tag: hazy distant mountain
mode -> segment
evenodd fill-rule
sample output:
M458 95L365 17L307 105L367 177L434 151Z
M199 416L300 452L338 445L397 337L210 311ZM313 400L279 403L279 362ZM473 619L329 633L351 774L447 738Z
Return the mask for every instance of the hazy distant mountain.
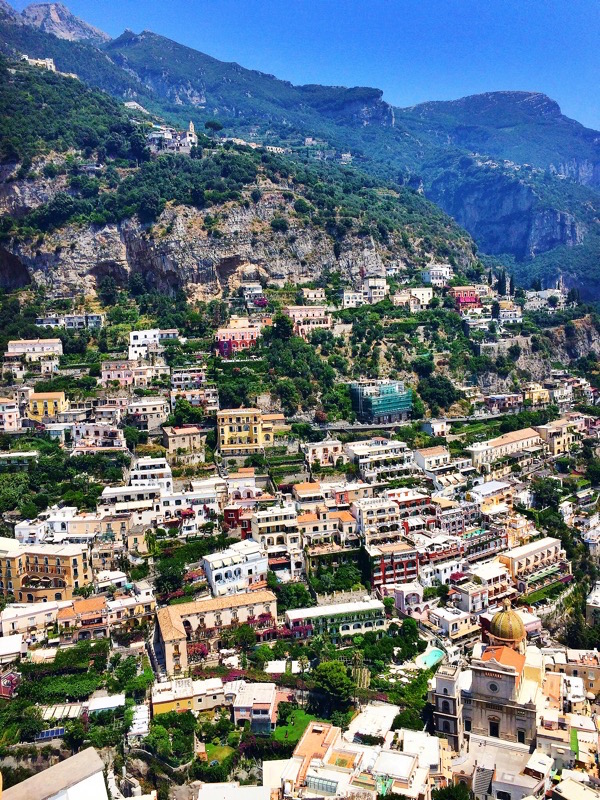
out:
M47 33L53 34L59 38L71 41L85 41L95 44L103 44L111 39L106 33L76 17L62 3L32 3L23 10L22 15L27 23Z
M60 41L41 24L31 27L31 15L17 18L0 0L0 50L54 58L59 69L78 73L81 79L122 99L136 100L179 125L192 120L201 128L206 120L217 117L228 133L268 143L301 147L306 136L324 140L324 150L351 151L356 166L377 176L421 189L473 235L482 251L510 264L523 276L539 274L550 278L563 271L567 279L585 289L584 284L596 270L600 286L600 134L564 116L555 102L541 93L516 91L492 92L447 102L432 102L401 110L384 102L380 89L361 87L296 86L267 74L221 61L147 30L139 34L127 31L112 41Z

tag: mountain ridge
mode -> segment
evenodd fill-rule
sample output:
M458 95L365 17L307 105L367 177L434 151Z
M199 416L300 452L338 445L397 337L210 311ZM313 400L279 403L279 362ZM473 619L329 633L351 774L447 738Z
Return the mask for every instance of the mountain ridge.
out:
M305 137L321 140L331 152L350 152L360 168L380 178L419 188L474 235L481 251L512 267L523 281L540 272L550 281L562 273L566 281L580 287L585 278L577 264L600 263L600 134L563 115L558 104L542 92L500 90L448 101L431 101L404 109L388 104L380 89L369 87L331 87L314 84L295 86L270 74L246 68L234 62L224 62L148 30L138 35L129 30L107 43L67 42L22 23L6 11L0 25L0 47L13 53L33 47L32 56L54 56L59 70L78 73L85 80L123 100L134 100L183 128L192 119L200 128L207 119L218 118L230 136L288 147L301 154Z
M45 32L70 41L85 41L94 44L101 44L109 41L111 37L106 33L75 16L68 8L61 3L52 2L48 3L30 3L21 13L26 23Z

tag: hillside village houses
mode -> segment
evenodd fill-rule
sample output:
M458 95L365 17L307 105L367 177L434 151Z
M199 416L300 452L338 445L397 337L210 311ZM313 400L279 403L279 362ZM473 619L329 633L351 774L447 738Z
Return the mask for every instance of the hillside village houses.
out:
M541 531L526 510L532 506L531 476L598 438L598 423L589 411L595 395L586 379L557 371L549 377L493 393L478 389L478 420L557 405L548 421L500 434L498 426L455 445L461 430L449 413L411 425L415 399L411 381L384 377L347 382L355 420L298 440L298 416L288 420L271 397L253 397L251 407L227 407L211 360L235 370L252 352L270 319L254 301L269 292L248 282L242 287L248 316L232 317L217 330L211 353L195 352L178 330L155 328L124 333L125 355L112 351L100 363L97 398L79 398L65 392L36 391L36 381L65 367L61 339L14 340L5 355L12 381L0 399L0 427L10 442L24 435L47 437L70 457L128 458L122 479L105 483L84 511L71 502L52 505L30 519L8 518L14 538L0 537L0 591L7 602L0 616L0 661L14 669L51 640L58 649L104 638L117 650L119 637L141 631L156 680L148 692L153 718L167 712L226 713L235 725L268 736L281 725L279 709L296 698L280 675L299 675L291 659L264 665L269 680L258 682L242 666L250 656L232 644L241 627L249 625L259 645L329 641L341 653L360 637L377 640L408 618L415 621L425 649L399 665L394 681L407 685L429 668L428 697L432 705L432 731L413 731L393 724L400 710L367 689L347 730L313 719L269 780L280 798L367 793L373 799L382 787L415 800L430 800L432 789L464 781L479 800L543 799L558 768L582 775L593 766L599 742L591 702L600 692L600 653L563 647L546 628L546 608L569 594L577 568L559 537ZM448 265L432 265L421 274L424 286L402 285L390 300L416 314L443 295L463 314L484 317L494 295L487 286L447 287L454 274ZM599 559L594 487L580 486L558 508L594 559ZM281 305L307 342L315 329L333 330L336 312L323 289L301 287L304 305ZM181 589L158 592L161 555L223 533L228 536L179 568ZM381 301L390 293L386 278L368 277L358 293L348 288L340 299L343 309ZM1 453L0 470L17 473L44 456L41 450L10 448ZM204 411L200 422L173 422L178 399ZM344 566L360 575L351 591L328 589ZM588 626L600 619L598 587L592 587L585 606ZM280 596L305 586L312 603L282 605ZM67 315L47 314L43 327L72 328ZM231 662L243 677L205 676ZM505 324L516 321L518 313L507 300ZM144 445L131 444L131 427L143 435ZM176 365L169 356L170 342L178 343ZM347 662L351 676L366 667ZM280 469L293 459L296 475Z

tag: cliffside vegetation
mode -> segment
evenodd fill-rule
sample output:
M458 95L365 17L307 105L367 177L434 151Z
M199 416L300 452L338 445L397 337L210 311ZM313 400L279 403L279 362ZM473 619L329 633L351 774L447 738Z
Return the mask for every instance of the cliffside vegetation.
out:
M207 236L220 237L219 209L230 209L233 203L249 208L260 201L263 193L277 189L276 208L267 230L256 235L286 234L291 225L321 230L339 244L348 236L388 243L417 262L425 256L439 258L455 263L473 260L472 242L451 219L421 195L409 188L382 182L354 168L325 163L303 164L288 157L235 144L214 142L205 137L190 157L168 153L150 161L142 127L133 123L116 101L71 79L20 64L4 65L0 102L8 112L0 123L4 160L22 162L17 179L35 181L41 169L44 176L67 175L67 189L16 219L5 216L0 229L4 238L36 236L71 223L100 226L120 222L136 215L143 224L155 222L167 204L207 209L203 224ZM88 175L82 163L87 159L104 164L103 170ZM43 162L31 160L43 155Z
M0 57L0 161L7 163L20 163L22 175L27 175L34 157L50 152L65 152L73 148L82 151L82 155L118 158L135 163L149 157L143 132L130 121L123 106L105 94L89 88L79 81L21 64L10 63L5 59ZM46 174L52 175L51 168Z

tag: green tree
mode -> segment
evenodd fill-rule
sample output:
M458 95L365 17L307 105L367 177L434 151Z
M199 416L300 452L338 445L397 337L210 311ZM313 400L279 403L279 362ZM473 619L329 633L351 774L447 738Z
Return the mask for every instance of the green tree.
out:
M256 633L252 627L248 624L243 624L234 631L233 636L233 641L235 645L245 652L249 652L256 645L257 637Z
M273 317L272 336L275 338L283 340L289 340L293 335L293 320L287 315L279 312Z
M535 502L538 507L543 508L549 507L554 510L557 510L561 499L561 490L559 482L551 478L539 478L533 480L531 487L533 491Z
M210 119L212 120L207 120L204 124L205 129L209 131L211 136L214 137L217 133L223 129L223 125L219 121L215 119Z
M315 691L326 696L329 707L347 706L356 689L354 681L349 677L347 669L341 661L325 661L318 665L312 674L312 683Z
M82 720L76 720L70 721L65 724L65 732L62 738L67 747L74 752L78 752L85 741L86 735L85 729Z
M116 305L118 297L118 289L115 280L110 276L106 276L101 281L97 289L98 296L104 306L112 306Z

